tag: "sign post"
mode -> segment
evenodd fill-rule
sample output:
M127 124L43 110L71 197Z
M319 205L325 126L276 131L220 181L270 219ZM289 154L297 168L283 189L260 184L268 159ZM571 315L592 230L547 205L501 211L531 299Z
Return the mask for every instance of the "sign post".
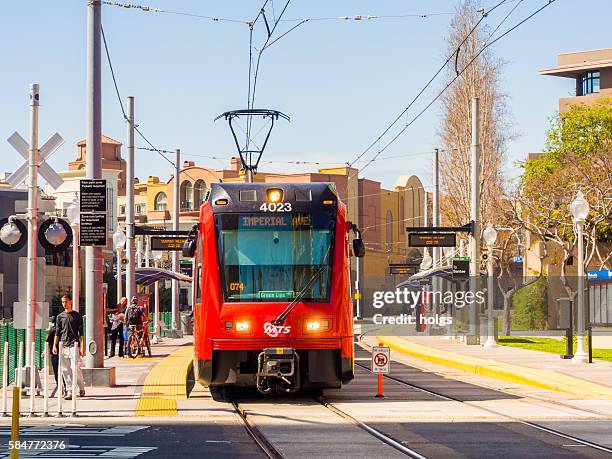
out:
M108 233L107 216L107 187L105 179L80 179L80 225L79 242L81 246L90 246L105 247L107 244Z
M378 375L377 388L377 393L376 397L380 398L384 397L383 392L383 375L390 373L390 348L383 346L383 343L379 343L379 346L374 346L372 349L372 373Z

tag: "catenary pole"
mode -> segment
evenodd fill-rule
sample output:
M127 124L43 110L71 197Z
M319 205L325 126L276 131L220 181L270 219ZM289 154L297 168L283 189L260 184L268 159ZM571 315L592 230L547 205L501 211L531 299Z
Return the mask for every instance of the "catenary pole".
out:
M176 149L175 166L174 193L173 216L173 230L179 230L180 193L180 149ZM174 278L172 281L172 330L178 330L179 308L179 300L178 281ZM178 251L172 251L172 268L174 272L179 273L179 255Z
M87 122L86 135L86 179L102 179L101 150L101 118L102 114L101 105L101 1L90 1L87 6L87 83L86 98L87 102L86 115ZM86 246L86 284L85 288L86 306L86 316L91 319L87 322L86 333L86 368L104 368L104 344L102 283L103 263L102 247Z
M27 268L26 329L26 365L28 365L33 357L31 353L31 344L35 338L35 330L37 294L37 247L38 203L38 186L37 181L39 165L38 135L39 93L39 84L32 84L29 89L30 121L30 136L28 166L28 202L27 217L28 227Z
M470 236L470 272L472 287L472 291L475 291L480 275L480 169L479 116L479 98L473 97L471 103L471 136L472 140L471 147L471 210L470 215L473 222L473 232ZM477 311L475 305L471 306L470 322L472 326L477 327ZM476 330L474 334L478 335L480 331Z
M125 295L128 299L130 305L131 299L136 293L135 270L136 266L135 259L135 241L134 202L134 101L134 97L130 96L127 100L127 168L126 173L127 177L126 190L126 255L128 261L126 267L126 280Z

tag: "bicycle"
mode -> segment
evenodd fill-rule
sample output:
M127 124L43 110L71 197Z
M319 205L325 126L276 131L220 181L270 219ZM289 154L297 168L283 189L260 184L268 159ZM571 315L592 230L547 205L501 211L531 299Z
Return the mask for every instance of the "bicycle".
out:
M150 340L147 330L147 326L150 321L145 321L140 328L134 325L130 325L130 334L127 345L127 351L130 358L135 358L139 355L145 356L145 346L148 352L150 358L152 356Z

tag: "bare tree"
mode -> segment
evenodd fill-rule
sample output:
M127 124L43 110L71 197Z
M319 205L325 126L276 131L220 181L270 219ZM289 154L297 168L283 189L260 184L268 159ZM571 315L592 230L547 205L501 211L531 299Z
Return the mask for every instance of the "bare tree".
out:
M483 12L474 0L466 0L458 8L451 25L448 40L448 55L455 54L455 58L450 60L446 74L446 85L460 73L465 70L442 96L442 117L439 135L443 151L440 161L441 188L445 198L441 202L442 215L451 224L464 224L470 219L471 119L471 99L477 96L480 100L480 184L479 189L482 221L493 221L498 209L495 203L503 194L504 182L502 172L505 150L511 131L507 118L506 97L500 89L502 62L488 49L470 64L476 54L480 52L491 32L481 25L470 34Z

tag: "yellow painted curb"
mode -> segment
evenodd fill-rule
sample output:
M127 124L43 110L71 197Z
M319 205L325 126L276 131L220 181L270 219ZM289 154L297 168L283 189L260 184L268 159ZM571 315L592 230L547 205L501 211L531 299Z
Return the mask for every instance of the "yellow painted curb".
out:
M193 365L193 346L184 346L170 355L154 366L144 381L143 389L135 411L135 416L177 416L177 400L187 399L187 379Z
M394 350L410 356L467 372L507 381L575 395L596 397L597 398L612 399L612 388L607 387L569 376L550 371L536 369L500 362L493 360L464 356L426 346L395 337L377 337L378 340Z

